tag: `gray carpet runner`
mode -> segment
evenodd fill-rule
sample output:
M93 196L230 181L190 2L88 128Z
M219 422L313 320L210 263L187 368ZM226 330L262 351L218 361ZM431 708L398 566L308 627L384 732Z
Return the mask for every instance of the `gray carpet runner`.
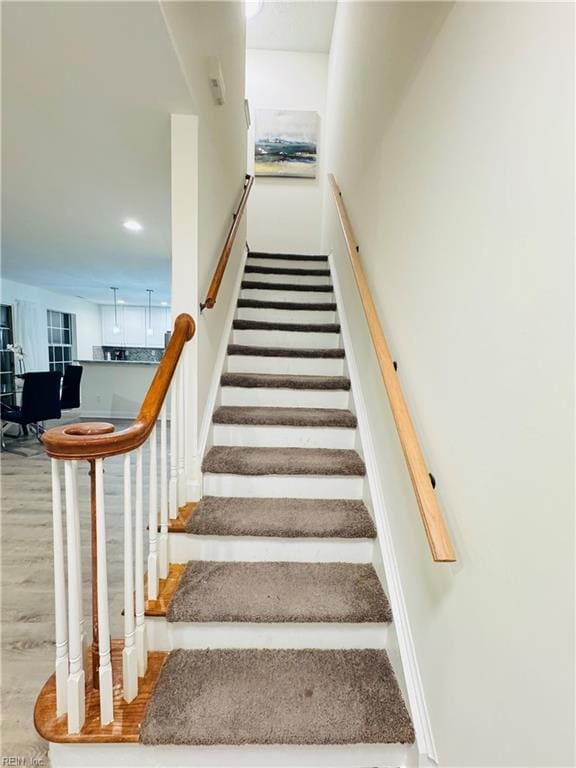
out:
M250 650L177 650L170 653L147 708L140 732L140 741L145 744L215 745L270 744L323 744L414 743L414 731L386 652L379 650Z
M389 605L373 567L369 564L298 562L220 562L195 560L188 563L167 611L167 621L172 622L251 622L262 623L307 622L375 623L390 622L392 617Z
M332 285L318 285L288 284L273 283L258 281L242 281L241 286L244 289L254 289L280 291L321 292L332 293L333 289Z
M282 260L295 261L303 261L326 262L328 261L328 257L324 255L287 254L281 253L280 254L263 252L255 252L251 251L247 257L250 258Z
M322 348L299 348L277 347L268 347L230 344L228 347L228 355L260 356L265 357L282 357L318 359L324 358L337 359L341 359L345 357L344 349L338 348L320 349Z
M245 273L272 274L314 276L330 276L330 270L326 269L275 267L269 267L257 265L247 265L245 268Z
M365 476L365 464L355 450L316 448L286 448L219 446L214 446L205 455L202 465L202 472L222 474L253 475L307 475L330 476Z
M298 538L311 537L351 538L376 538L374 523L363 501L344 499L246 498L242 497L219 497L207 496L202 499L193 514L187 520L186 533L210 536L260 536Z
M333 323L326 323L322 324L314 323L296 323L274 322L237 319L233 321L233 328L236 330L258 330L281 331L320 333L340 333L340 325Z
M315 408L262 407L220 406L214 411L213 422L218 424L265 425L273 425L307 427L324 427L355 428L357 424L356 416L350 411L343 409Z
M293 302L269 301L250 299L239 299L237 306L241 308L279 309L280 310L313 311L336 311L336 303L311 303Z
M319 390L350 390L350 381L347 377L337 376L299 375L289 374L283 375L275 374L231 372L223 374L221 378L221 386L228 386L250 388L273 388Z

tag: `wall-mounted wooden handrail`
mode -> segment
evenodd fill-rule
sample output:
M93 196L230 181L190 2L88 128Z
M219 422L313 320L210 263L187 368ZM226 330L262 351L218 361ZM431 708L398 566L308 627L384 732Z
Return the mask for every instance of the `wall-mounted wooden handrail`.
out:
M94 460L129 452L139 448L146 440L157 421L185 344L194 336L196 326L191 316L187 314L181 314L175 320L172 335L134 423L125 429L116 432L113 424L102 422L86 422L56 427L45 432L42 439L49 456L58 459Z
M250 175L246 175L242 195L237 208L233 215L233 220L230 228L204 302L199 305L202 312L205 309L210 309L214 307L223 277L234 243L235 239L246 205L248 197L254 181L254 177Z
M359 254L359 250L339 187L333 174L329 174L329 180L334 196L352 267L382 376L414 489L433 559L439 562L452 562L457 559L446 524L435 494L431 479L401 387L362 265Z

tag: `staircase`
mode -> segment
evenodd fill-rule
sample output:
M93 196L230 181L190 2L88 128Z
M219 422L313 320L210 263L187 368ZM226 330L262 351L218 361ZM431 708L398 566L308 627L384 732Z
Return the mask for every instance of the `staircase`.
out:
M288 764L289 750L307 745L310 765L392 765L405 756L414 740L413 727L386 651L392 635L392 612L373 563L376 532L366 501L365 473L327 257L249 253L212 426L211 444L202 462L204 497L187 518L184 531L170 535L171 559L185 560L172 580L165 609L146 621L158 650L170 650L142 722L140 741L148 745L269 745L267 765Z
M136 633L145 628L146 666L136 641L139 680L135 694L126 695L127 658L118 641L111 644L111 668L115 671L108 726L97 690L86 689L86 723L66 738L63 716L41 726L43 708L54 707L56 683L48 681L36 707L37 728L51 743L52 765L161 766L269 766L377 768L414 765L417 758L411 718L387 651L396 645L393 618L386 593L357 421L327 257L249 252L202 467L203 499L183 506L166 528L162 512L157 543L154 525L150 530L150 564L161 573L157 589L149 586L141 625L136 570ZM133 627L128 620L124 650L130 646ZM173 434L171 443L177 456L182 434ZM162 425L161 452L166 455L166 422ZM155 477L156 437L149 467ZM182 402L182 391L172 397L173 408Z

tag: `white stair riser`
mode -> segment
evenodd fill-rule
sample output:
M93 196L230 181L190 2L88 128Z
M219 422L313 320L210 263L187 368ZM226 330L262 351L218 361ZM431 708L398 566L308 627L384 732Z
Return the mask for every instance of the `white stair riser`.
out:
M221 396L220 401L222 405L233 406L302 407L325 408L348 408L350 393L345 390L315 390L281 389L258 387L251 388L245 387L227 387L221 387Z
M355 476L275 475L238 475L205 473L203 477L203 495L222 496L290 498L363 499L364 478Z
M293 310L264 308L242 307L237 308L236 317L240 319L271 322L322 323L336 323L336 311L312 310Z
M323 285L321 286L331 285L331 276L278 274L270 273L245 273L242 279L258 282L274 283L294 285Z
M51 743L49 749L50 765L54 768L153 768L374 768L398 768L398 766L417 765L416 747L400 744L321 746L277 745L209 746L151 746L139 744L67 744Z
M227 372L267 373L301 375L341 376L344 372L344 359L320 358L266 357L242 355L230 355L227 359Z
M323 562L368 563L372 562L374 551L374 539L353 539L304 537L300 538L241 536L203 536L181 533L170 533L168 539L169 557L170 563L185 563L191 560L204 560L244 562Z
M295 622L273 623L229 622L169 622L159 617L146 617L147 646L149 650L166 651L177 649L298 649L308 648L323 649L388 649L392 633L388 624L358 623L299 623Z
M276 259L261 258L254 256L248 256L246 266L258 266L272 268L308 269L329 269L329 265L328 260L324 261Z
M340 334L334 333L267 330L242 330L234 329L233 334L233 343L248 346L280 347L297 348L340 348Z
M277 289L266 289L242 288L239 297L264 301L291 301L301 303L319 303L334 302L334 293L330 291L293 291ZM263 282L253 280L247 282Z
M213 424L213 444L219 446L289 447L353 449L355 445L355 428L321 427L267 426L224 424Z

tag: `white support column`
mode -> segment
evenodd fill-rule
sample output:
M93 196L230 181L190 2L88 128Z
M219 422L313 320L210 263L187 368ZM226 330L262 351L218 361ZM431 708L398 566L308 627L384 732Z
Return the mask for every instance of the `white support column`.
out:
M55 669L56 691L56 716L64 715L67 710L67 690L69 669L67 624L66 613L66 583L62 521L62 497L59 465L56 459L51 459L52 481L53 538L55 613L55 636L56 652Z
M196 319L199 327L195 336L187 345L180 364L185 368L184 385L185 408L178 426L184 430L184 466L183 491L180 497L180 503L201 498L200 460L198 446L199 420L198 390L199 340L203 335L202 323L208 321L210 313L203 316L198 314L198 305L203 298L199 291L198 202L198 116L173 114L171 118L171 200L172 222L172 306L173 320L179 313L188 312Z
M111 658L107 571L107 557L103 477L103 459L96 459L94 469L96 476L96 529L97 549L98 617L99 671L100 721L103 726L109 723L114 719L113 704L113 688Z
M185 362L183 354L177 369L176 374L178 378L178 414L177 412L178 423L178 506L181 507L187 502L186 486L185 463L185 432L186 428L185 389L185 382L184 378Z
M80 541L78 529L76 524L77 512L77 496L75 492L75 474L72 461L65 461L65 488L66 510L68 579L68 617L69 639L69 670L67 690L68 722L68 733L79 733L85 721L85 677L82 662L82 656L83 652L79 610L80 574L78 566L79 560L77 554L80 548Z
M151 433L149 441L149 541L149 547L147 581L147 596L149 600L156 600L158 596L159 580L158 557L158 515L157 482L157 430L155 425Z
M167 438L167 426L166 401L161 411L160 446L160 525L159 548L159 572L160 578L165 579L168 575L168 523L169 519L168 506L168 473Z
M136 451L136 492L135 515L135 611L136 623L135 636L137 653L138 673L140 677L144 676L147 668L147 652L144 613L145 609L144 596L144 535L143 512L143 463L142 446Z
M137 653L135 642L134 591L134 572L132 522L131 466L131 454L126 454L124 458L124 647L122 656L123 662L123 697L128 703L134 699L138 691L138 676Z
M178 399L178 379L177 372L173 379L170 391L170 470L169 497L169 515L172 520L178 517L178 417L177 413Z

